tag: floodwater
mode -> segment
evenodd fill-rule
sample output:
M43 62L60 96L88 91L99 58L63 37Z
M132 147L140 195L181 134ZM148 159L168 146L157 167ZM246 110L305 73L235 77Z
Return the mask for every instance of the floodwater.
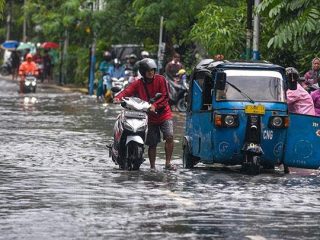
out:
M104 106L96 103L94 98L75 93L67 93L40 85L36 94L17 95L17 82L0 80L0 239L144 239L312 239L320 239L320 177L318 171L302 170L293 170L291 174L285 175L280 171L253 176L243 175L233 169L207 167L201 166L193 170L183 169L181 163L181 141L184 125L184 114L175 114L175 148L173 160L179 170L172 172L163 170L164 162L163 144L158 147L157 172L150 172L147 161L143 163L140 171L132 172L118 170L108 155L105 145L111 141L113 123L121 108L117 105Z

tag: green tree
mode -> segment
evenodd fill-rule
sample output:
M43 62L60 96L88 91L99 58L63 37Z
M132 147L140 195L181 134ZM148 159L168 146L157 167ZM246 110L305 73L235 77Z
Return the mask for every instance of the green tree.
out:
M264 0L257 8L257 12L263 16L262 20L265 27L265 35L267 47L265 48L271 56L271 59L274 59L281 64L287 66L294 66L306 71L310 66L310 62L312 58L320 53L320 37L319 33L320 29L318 27L320 23L320 2L315 0Z
M197 17L197 21L191 29L190 36L193 41L198 42L204 47L208 54L212 55L216 53L221 53L225 55L229 58L239 58L240 54L245 49L245 2L241 1L235 6L227 6L229 5L220 6L215 3L212 3L206 6L204 10L199 13Z

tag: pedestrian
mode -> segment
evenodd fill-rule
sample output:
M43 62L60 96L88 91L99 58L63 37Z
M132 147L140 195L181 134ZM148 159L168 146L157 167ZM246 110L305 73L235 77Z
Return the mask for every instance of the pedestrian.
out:
M49 83L51 80L51 76L52 76L51 72L52 68L52 63L51 56L50 56L48 51L46 48L44 51L43 61L44 73L44 79L46 79Z
M169 62L167 64L165 68L165 72L168 77L172 80L174 80L179 70L184 68L184 67L180 61L180 54L176 53L174 53L172 60Z
M320 89L318 89L314 91L311 94L312 99L313 99L315 110L315 114L316 116L320 116Z
M292 77L294 81L297 81L297 88L296 90L292 90L288 89L286 93L287 97L288 108L289 112L294 113L310 115L315 115L315 110L313 100L309 93L302 87L298 81L300 79L298 71L294 68L293 67L289 67L287 68L286 69L286 73L287 77Z
M11 58L12 68L12 80L17 80L18 76L18 72L20 64L20 55L18 51L12 51L10 58Z
M146 139L146 145L149 146L148 151L148 155L150 163L150 167L153 171L155 169L156 153L157 144L161 141L160 132L162 132L163 138L165 141L165 154L166 156L165 169L172 170L176 170L175 166L171 164L171 159L173 151L173 128L172 113L168 101L167 84L165 78L161 75L155 74L157 66L154 60L149 58L145 58L139 62L139 71L141 75L140 79L133 82L126 88L122 91L114 98L114 102L118 103L125 97L137 96L144 101L149 101L150 99L155 97L156 93L161 93L162 95L158 100L151 105L148 114L148 131Z
M312 60L312 69L307 72L304 76L305 80L305 84L308 86L319 83L318 84L319 86L320 78L320 58L316 57Z

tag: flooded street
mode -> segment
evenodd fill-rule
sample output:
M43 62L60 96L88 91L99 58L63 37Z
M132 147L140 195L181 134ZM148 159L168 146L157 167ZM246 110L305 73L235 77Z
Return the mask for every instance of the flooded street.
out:
M320 173L316 171L294 169L291 174L285 175L279 171L253 176L243 175L233 169L212 168L201 166L193 170L182 169L182 151L181 144L184 128L184 114L174 114L175 145L173 161L179 169L174 172L164 171L164 156L163 143L158 147L157 172L150 172L148 161L143 163L139 172L120 171L110 158L105 145L111 141L113 124L117 115L122 108L118 105L105 106L96 103L94 98L77 93L66 93L56 88L40 86L35 94L18 96L18 83L0 79L0 239L160 239L320 239Z

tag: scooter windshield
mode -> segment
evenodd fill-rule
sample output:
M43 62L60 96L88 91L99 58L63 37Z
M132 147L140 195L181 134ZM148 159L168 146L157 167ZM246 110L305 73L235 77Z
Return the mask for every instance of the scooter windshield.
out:
M280 72L275 71L255 70L250 70L246 69L244 70L225 70L227 78L227 82L231 83L249 96L255 101L281 102L285 102L285 91L283 78ZM248 101L248 99L236 89L227 83L224 91L217 90L216 99L218 101Z

